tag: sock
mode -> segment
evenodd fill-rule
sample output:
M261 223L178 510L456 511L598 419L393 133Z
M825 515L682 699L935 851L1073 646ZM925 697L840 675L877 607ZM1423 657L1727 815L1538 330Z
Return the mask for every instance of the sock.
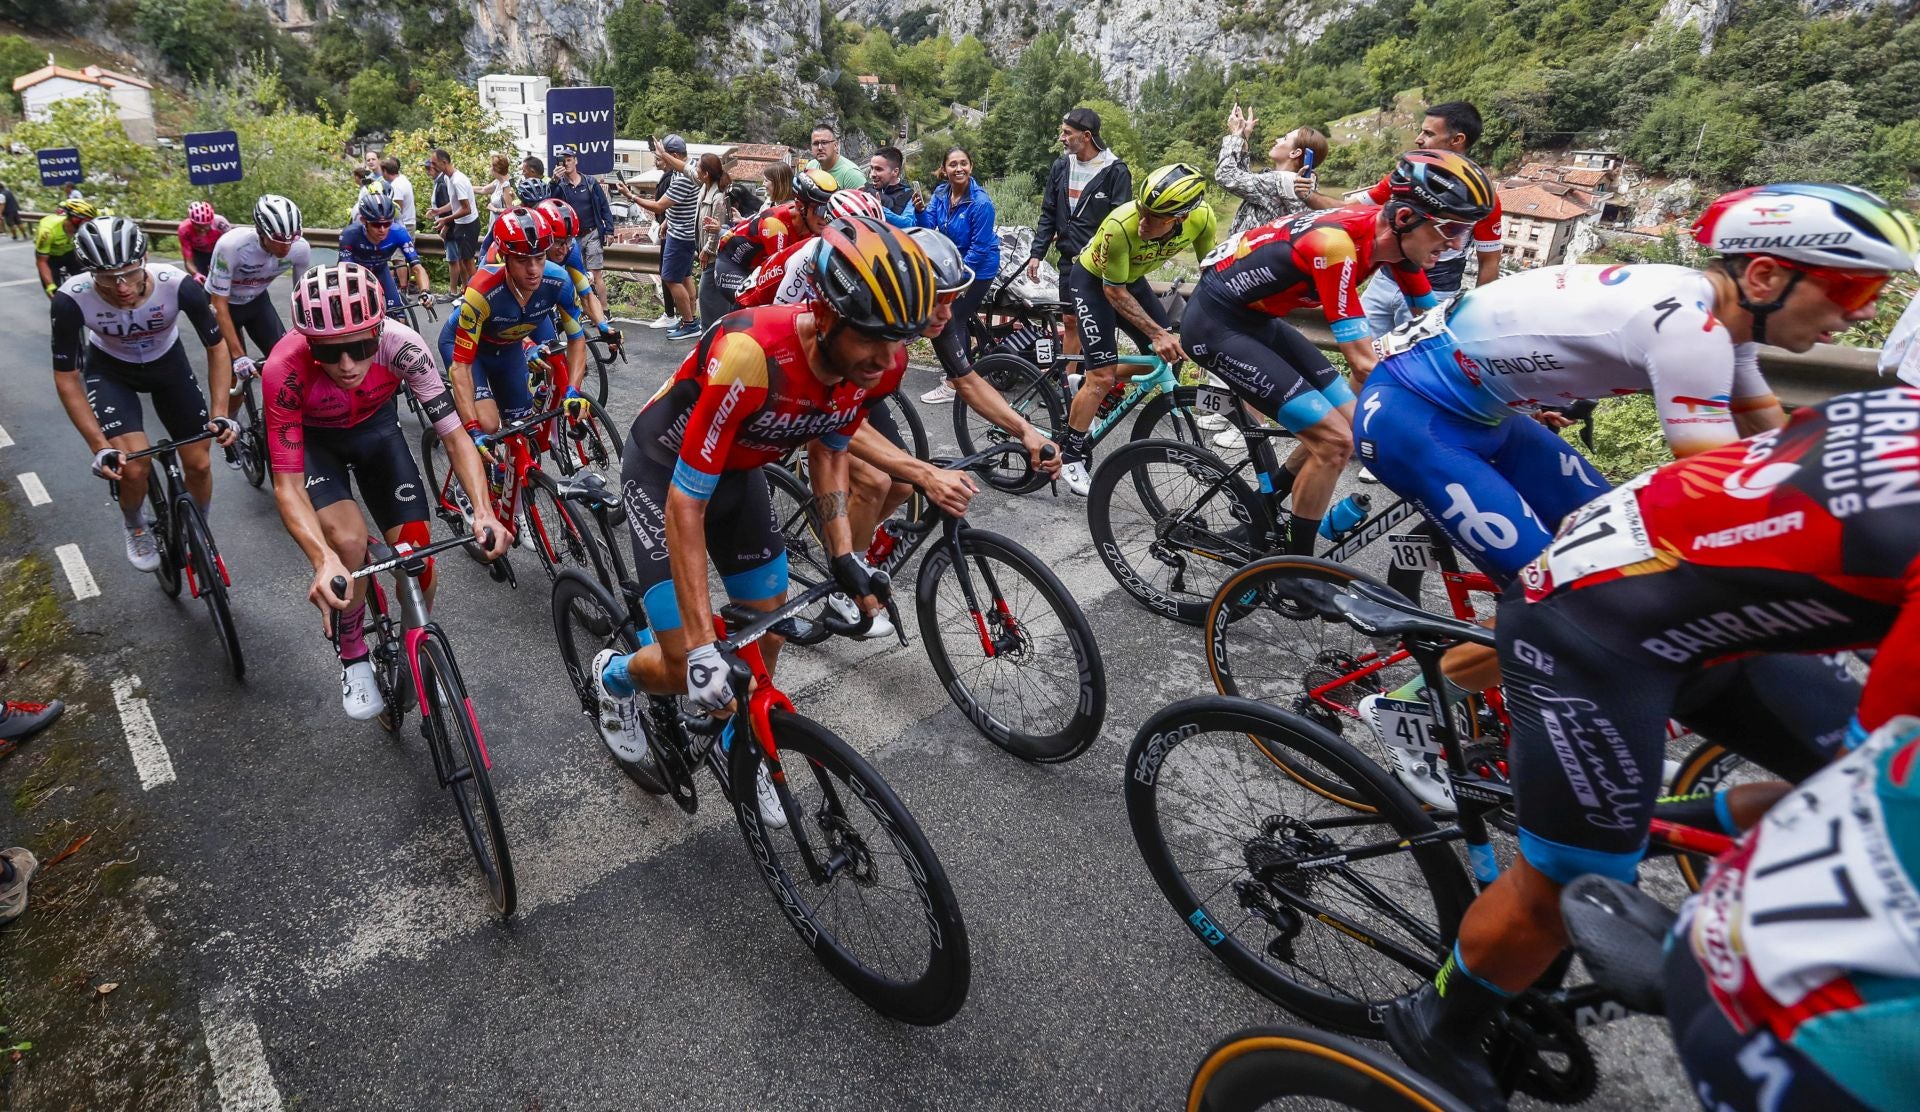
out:
M1285 554L1312 556L1320 524L1320 519L1309 518L1296 514L1291 518L1290 529Z
M135 502L129 505L124 499L121 504L121 509L125 526L129 529L144 529L146 525L143 504Z
M17 874L10 858L0 858L0 885L7 885L13 883Z
M210 499L203 501L195 496L192 500L200 513L203 521L209 520L210 516Z
M627 655L617 655L610 659L601 674L601 681L609 694L621 699L630 698L635 694L635 689L629 674L629 662L631 657Z
M1726 790L1709 793L1701 793L1685 796L1667 796L1656 801L1655 815L1661 819L1707 830L1715 830L1728 835L1738 835L1726 803Z
M1396 689L1388 693L1389 698L1404 700L1417 700L1424 689L1425 683L1424 677L1417 674L1414 677Z
M1085 461L1087 457L1087 432L1069 428L1066 433L1061 446L1063 462Z
M368 657L369 651L364 640L365 603L338 615L336 619L336 631L340 657L344 665Z
M1474 974L1466 967L1457 941L1447 961L1436 974L1433 983L1439 998L1441 1029L1464 1032L1478 1030L1480 1025L1500 1011L1513 995Z
M1283 465L1269 478L1272 488L1272 493L1276 501L1289 495L1297 479L1297 472L1290 470Z

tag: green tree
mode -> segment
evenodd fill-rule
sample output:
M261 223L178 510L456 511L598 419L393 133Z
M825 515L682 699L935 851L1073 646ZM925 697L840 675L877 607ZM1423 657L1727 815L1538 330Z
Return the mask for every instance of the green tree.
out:
M450 80L431 84L423 89L417 101L418 110L425 120L424 126L394 132L385 148L387 154L399 159L404 168L418 167L435 148L446 148L455 167L472 176L481 176L495 153L517 154L512 135L480 103L476 89ZM422 183L416 186L416 194L425 196Z
M1363 56L1362 63L1373 86L1377 107L1389 108L1400 91L1418 83L1424 61L1409 39L1395 38L1373 45Z
M998 68L979 39L968 33L950 48L941 77L941 85L944 95L952 100L972 106L978 106Z
M990 174L1024 171L1043 175L1054 156L1058 123L1069 109L1090 99L1104 98L1107 92L1093 60L1067 46L1059 32L1047 31L1034 38L1015 66L1004 74L1004 87L996 90L980 139L977 161Z
M169 217L182 211L189 200L206 197L235 222L244 222L259 194L279 193L299 205L309 226L338 227L351 206L356 186L351 174L355 161L348 156L356 125L351 116L340 118L299 112L291 107L289 94L278 71L264 66L244 66L222 83L203 83L194 89L193 130L234 130L238 135L245 176L242 181L202 190L187 183L182 167L152 183L139 200L141 217Z
M400 83L393 73L377 64L362 70L349 81L346 92L347 107L363 129L369 131L390 132L400 121L406 106L402 99Z
M0 79L9 89L14 78L41 68L46 64L46 53L22 37L17 35L0 36ZM17 94L10 94L15 111L21 110L21 97Z
M636 106L646 94L649 77L657 68L686 73L694 70L694 50L692 41L675 27L665 8L648 0L626 0L608 16L605 30L608 46L607 59L596 66L595 80L614 88L618 113L630 133L647 130L645 125L636 125L631 118Z
M137 194L166 178L155 149L129 140L111 102L103 96L74 98L52 104L46 121L26 121L13 128L5 154L0 154L0 180L16 184L23 208L49 211L61 191L40 187L34 150L55 147L78 147L86 180L81 187L85 194L113 211L136 215L146 214Z

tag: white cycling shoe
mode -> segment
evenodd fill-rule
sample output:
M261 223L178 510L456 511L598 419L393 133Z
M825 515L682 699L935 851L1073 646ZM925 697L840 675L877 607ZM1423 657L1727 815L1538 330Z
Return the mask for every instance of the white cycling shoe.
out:
M1088 496L1091 484L1091 478L1087 463L1077 460L1063 464L1060 475L1071 494L1084 498Z
M1199 429L1216 432L1227 429L1230 423L1224 415L1213 413L1204 413L1194 420Z
M640 763L648 757L648 743L640 721L640 698L637 694L623 698L613 695L604 684L603 675L608 662L620 653L618 649L608 648L600 651L591 663L590 677L597 704L596 727L606 745L620 758L629 764Z
M1218 448L1230 450L1238 450L1246 448L1246 441L1243 433L1238 428L1228 427L1214 435L1211 439L1211 443Z
M1381 727L1380 720L1380 704L1389 697L1375 693L1363 698L1357 708L1363 720L1381 743L1389 758L1393 774L1420 802L1433 809L1452 811L1455 806L1450 780L1442 754L1404 746ZM1427 713L1424 701L1419 701L1418 712L1424 717Z
M756 778L756 790L758 809L763 824L770 829L785 829L788 823L787 817L772 781L766 765L762 763L757 767Z
M126 528L126 537L125 546L127 559L138 571L151 573L159 568L161 561L156 540L149 524L137 530L130 527Z
M846 593L836 591L829 594L826 599L827 607L842 621L849 623L859 623L862 612ZM874 615L871 626L861 639L867 640L895 637L895 629L888 614L884 610Z
M374 718L386 711L386 705L377 684L370 660L364 659L342 666L341 681L343 709L351 720L364 721Z

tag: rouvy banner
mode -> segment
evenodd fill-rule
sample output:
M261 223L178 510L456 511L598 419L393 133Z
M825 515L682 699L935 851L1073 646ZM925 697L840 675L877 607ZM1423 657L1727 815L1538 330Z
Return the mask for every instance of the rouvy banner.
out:
M36 152L39 174L43 186L52 187L79 184L84 180L78 148L45 148Z
M183 138L190 184L198 186L231 183L241 181L243 173L236 131L224 131L188 133Z
M579 172L603 176L614 170L615 107L614 92L611 87L550 88L546 100L549 165L554 170L553 150L562 146L571 146L579 152Z

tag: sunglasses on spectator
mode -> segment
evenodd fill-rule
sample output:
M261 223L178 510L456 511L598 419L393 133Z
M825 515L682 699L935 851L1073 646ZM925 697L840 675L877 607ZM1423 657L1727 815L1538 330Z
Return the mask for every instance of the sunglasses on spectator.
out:
M318 340L309 340L309 351L314 361L325 364L337 364L345 357L350 357L357 361L365 361L372 358L378 351L381 337L377 330L373 335L359 340L346 342L333 342Z
M1773 258L1774 262L1785 268L1807 276L1820 286L1825 296L1844 312L1851 313L1859 311L1875 302L1891 277L1889 273L1803 265L1785 259Z

